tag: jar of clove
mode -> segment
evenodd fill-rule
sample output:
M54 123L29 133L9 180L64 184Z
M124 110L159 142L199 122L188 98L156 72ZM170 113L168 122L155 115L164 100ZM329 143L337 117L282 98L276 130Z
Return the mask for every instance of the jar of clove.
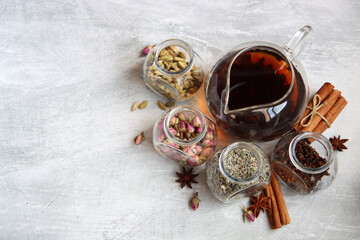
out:
M255 144L247 142L237 142L230 145L221 151L216 152L211 160L207 162L206 169L206 173L207 183L212 193L221 201L226 203L237 200L243 197L251 195L263 190L270 182L271 172L269 160L261 149Z
M215 123L198 109L194 107L186 105L182 105L174 108L162 117L155 123L153 131L153 143L156 150L165 157L185 166L194 167L200 165L211 158L215 149L217 140L217 135Z
M194 52L190 45L183 41L178 39L171 39L164 41L154 47L148 54L143 67L143 77L146 84L156 93L169 99L180 100L186 100L193 96L201 87L204 81L205 75L201 58Z
M329 140L322 135L314 132L293 132L284 136L277 144L272 154L272 166L273 170L287 187L301 194L312 194L328 187L334 181L337 171L337 160L334 156L332 146Z

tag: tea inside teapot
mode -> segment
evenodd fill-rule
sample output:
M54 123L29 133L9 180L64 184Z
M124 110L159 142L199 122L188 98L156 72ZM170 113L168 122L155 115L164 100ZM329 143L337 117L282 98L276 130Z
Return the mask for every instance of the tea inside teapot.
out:
M228 108L230 111L252 106L270 103L280 99L284 96L289 89L292 79L291 69L287 63L278 55L267 50L262 50L252 49L254 50L247 51L236 57L230 69L229 84Z
M210 73L206 87L206 92L205 97L209 110L220 126L226 131L239 138L253 141L257 140L264 141L274 139L289 131L292 127L305 108L308 96L307 87L302 75L298 70L279 49L274 47L275 45L268 43L262 43L261 45L251 46L247 45L239 50L233 51L227 54L217 62ZM296 66L301 66L297 62Z

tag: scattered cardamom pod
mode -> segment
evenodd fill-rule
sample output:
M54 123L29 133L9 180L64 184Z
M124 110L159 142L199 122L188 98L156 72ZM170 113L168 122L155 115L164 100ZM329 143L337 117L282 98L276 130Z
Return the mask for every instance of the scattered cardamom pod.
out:
M131 111L135 111L136 109L139 105L139 104L136 100L136 103L135 101L131 108Z
M173 101L169 101L165 103L165 106L169 108L174 107L175 106L175 102Z
M159 108L160 108L160 109L165 111L166 109L166 107L163 102L159 100L157 103Z
M148 101L144 101L139 105L139 109L143 109L146 108L146 107L148 103Z
M143 142L145 139L144 132L142 132L142 133L135 137L134 142L137 146L138 145L142 143L143 143Z

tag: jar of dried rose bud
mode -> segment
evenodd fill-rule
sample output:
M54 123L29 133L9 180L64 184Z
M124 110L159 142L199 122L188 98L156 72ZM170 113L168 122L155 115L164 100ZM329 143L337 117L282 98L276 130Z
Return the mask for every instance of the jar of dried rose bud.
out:
M225 203L236 201L255 194L261 191L270 183L271 173L270 163L264 152L256 145L250 142L235 142L224 149L219 151L214 154L211 160L207 161L206 168L206 173L207 183L213 195L221 201Z
M188 43L178 39L170 39L160 43L151 49L146 58L143 68L143 77L146 84L156 93L169 99L178 100L185 100L190 98L199 90L203 83L205 78L205 74L203 68L203 63L200 57L196 54Z
M215 123L198 109L192 106L182 105L174 108L164 115L155 123L153 131L153 143L156 150L165 157L185 166L194 167L200 165L211 158L216 147L217 139L217 135Z
M283 183L291 189L301 194L312 194L328 187L334 181L337 171L337 160L335 157L330 141L322 135L318 133L300 131L302 132L293 132L283 136L277 144L272 154L272 169Z

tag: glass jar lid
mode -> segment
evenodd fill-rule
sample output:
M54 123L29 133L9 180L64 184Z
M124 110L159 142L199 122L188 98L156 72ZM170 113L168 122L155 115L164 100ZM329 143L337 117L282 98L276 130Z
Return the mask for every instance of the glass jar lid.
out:
M246 142L235 142L224 149L221 153L219 160L219 168L221 173L230 181L237 184L242 184L251 182L258 178L260 174L263 167L263 161L261 153L261 149L254 144Z
M290 143L289 148L289 155L290 159L294 166L304 173L311 174L316 174L321 173L325 171L329 168L333 161L333 151L332 146L329 140L322 135L318 133L312 132L302 132L293 138ZM303 165L298 158L296 152L296 145L302 140L308 141L309 145L318 153L320 157L326 159L326 163L322 166L317 168L311 168Z

